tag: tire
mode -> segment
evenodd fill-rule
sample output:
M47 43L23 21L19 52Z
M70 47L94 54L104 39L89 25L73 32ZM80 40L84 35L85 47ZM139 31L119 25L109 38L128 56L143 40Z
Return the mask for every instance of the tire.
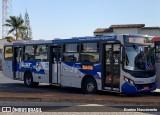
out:
M33 78L31 73L30 72L26 72L28 73L25 73L24 78L24 85L28 87L35 87L39 85L39 83L37 82L33 82Z
M89 78L85 80L83 84L82 89L83 94L96 94L97 90L97 86L96 82L93 78Z

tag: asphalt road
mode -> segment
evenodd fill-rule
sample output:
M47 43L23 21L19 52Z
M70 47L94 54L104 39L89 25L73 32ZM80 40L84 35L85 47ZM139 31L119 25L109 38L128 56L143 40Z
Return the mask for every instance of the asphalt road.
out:
M160 112L150 112L138 111L138 109L159 109L155 107L150 107L148 106L144 107L140 106L136 106L120 105L112 105L96 104L78 103L60 102L56 103L58 102L16 102L15 104L15 101L0 101L0 111L4 111L5 106L6 107L11 109L7 111L16 112L28 112L32 109L29 108L37 108L37 110L31 111L36 112L98 112L102 113L111 112L111 113L115 112L119 113L122 112L126 113L128 112L132 113L145 114L156 114Z
M151 99L151 101L153 100L156 95L157 100L158 99L160 99L160 94L158 93L149 94L134 96L136 97L126 97L119 94L113 93L103 92L99 94L89 96L81 94L81 90L76 88L66 88L54 87L47 84L40 84L40 86L36 88L28 88L24 86L23 81L20 81L12 80L2 76L0 72L0 93L2 94L8 92L14 94L20 94L27 95L28 93L32 95L33 96L37 94L44 94L49 97L53 95L57 96L62 95L73 97L73 98L77 96L84 99L91 98L101 100L102 98L102 102L104 98L112 98L113 96L113 99L130 99L134 101L138 100L142 98L144 101L144 99L148 100ZM101 103L94 101L94 103L90 103L83 101L81 103L81 99L77 102L51 102L43 102L37 101L39 102L25 101L20 100L12 101L7 100L5 101L0 101L0 107L4 107L8 106L15 107L37 107L42 108L42 112L43 110L46 112L100 112L102 113L109 112L113 113L114 111L117 112L123 112L125 107L126 108L129 107L129 108L133 108L138 107L137 104L129 103L122 104L112 103ZM136 112L136 114L143 114L147 112L145 112ZM127 112L121 113L124 114L128 114L131 112L129 110L129 113ZM148 113L147 114L155 114L152 112ZM146 106L154 108L154 106ZM159 107L156 108L159 110Z

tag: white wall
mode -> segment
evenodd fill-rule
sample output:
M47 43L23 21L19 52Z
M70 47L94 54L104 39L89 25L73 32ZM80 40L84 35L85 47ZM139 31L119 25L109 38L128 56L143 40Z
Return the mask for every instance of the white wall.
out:
M139 28L113 28L113 32L103 33L97 33L93 34L96 36L97 35L106 35L121 34L140 34L154 36L160 36L160 29L152 29L154 28L150 29L145 29L141 28L143 29Z
M113 31L114 34L138 34L138 29L136 28L114 28Z
M154 36L160 36L160 29L141 29L139 32L139 34L149 35Z
M6 39L0 39L0 49L3 49L3 44L8 42L7 41Z

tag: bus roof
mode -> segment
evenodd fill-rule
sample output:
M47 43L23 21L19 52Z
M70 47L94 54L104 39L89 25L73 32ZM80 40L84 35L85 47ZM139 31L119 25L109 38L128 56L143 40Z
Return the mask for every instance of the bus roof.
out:
M96 41L106 41L104 40L113 41L119 40L121 39L117 39L117 37L118 35L109 35L107 36L95 36L89 37L91 36L87 37L76 37L65 39L58 39L56 38L52 40L35 40L27 41L23 41L13 42L3 44L5 45L10 45L17 46L31 44L45 44L60 43L68 43L77 42L81 42ZM120 35L123 36L121 35L130 36L135 36L148 37L152 37L150 36L138 34L118 34Z
M62 43L75 42L82 42L93 41L97 41L101 40L99 41L106 40L113 40L113 41L117 40L117 38L114 34L114 36L104 36L90 37L74 37L70 39L58 39L52 40L52 43Z

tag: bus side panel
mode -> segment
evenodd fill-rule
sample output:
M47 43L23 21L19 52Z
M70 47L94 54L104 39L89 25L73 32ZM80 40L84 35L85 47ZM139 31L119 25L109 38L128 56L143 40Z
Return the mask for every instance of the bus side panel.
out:
M34 82L49 83L49 62L35 62L37 63L33 64L33 72L32 70L33 74L33 80Z
M85 75L89 75L95 78L96 81L98 86L98 90L101 90L102 89L101 84L101 66L100 64L86 64L76 63L69 62L67 63L62 63L61 68L61 84L65 86L69 86L74 87L81 88L81 84L82 80ZM89 65L93 66L91 67L91 68L82 68L83 65L83 67L86 66L90 67L89 66ZM92 69L92 68L93 67L93 71L88 69Z
M25 61L21 63L21 67L20 71L22 74L22 79L24 79L23 77L25 72L28 71L30 71L31 72L33 77L33 81L36 82L49 83L49 65L48 67L49 63L50 62L44 62L30 61Z
M10 60L6 61L8 60L3 60L3 67L2 65L3 69L2 67L3 71L3 75L6 77L13 79L13 69L12 64L13 66L12 61L13 60Z
M74 69L70 66L62 62L61 65L61 85L64 86L71 86L71 76L74 76ZM78 83L77 85L79 86Z

